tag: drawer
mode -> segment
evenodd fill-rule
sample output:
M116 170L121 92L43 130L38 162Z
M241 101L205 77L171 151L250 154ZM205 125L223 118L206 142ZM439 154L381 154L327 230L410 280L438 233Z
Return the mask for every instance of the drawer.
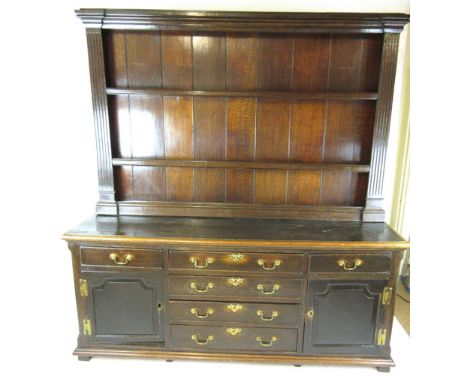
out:
M297 329L250 328L233 326L227 327L209 326L170 325L170 336L172 347L183 349L206 350L231 350L274 351L284 351L295 352L297 347Z
M292 304L274 304L227 302L223 303L219 302L179 301L170 301L169 306L169 318L171 322L215 322L250 323L263 326L276 325L281 325L298 326L299 312L300 305Z
M322 254L320 255L310 255L309 272L312 273L320 272L339 273L381 272L390 272L391 266L391 255L373 254Z
M188 298L204 300L215 297L230 301L234 296L236 299L251 298L265 300L291 300L296 301L300 300L302 287L302 279L286 279L266 278L234 277L204 276L181 276L171 275L169 284L170 298Z
M123 269L128 268L142 267L147 268L162 268L162 254L161 250L147 250L139 249L117 248L85 247L81 249L81 265L102 266L117 266Z
M234 252L183 251L170 251L169 256L169 268L172 270L209 271L224 271L245 272L252 272L269 273L273 274L278 273L302 273L303 259L304 255L296 254L266 253Z

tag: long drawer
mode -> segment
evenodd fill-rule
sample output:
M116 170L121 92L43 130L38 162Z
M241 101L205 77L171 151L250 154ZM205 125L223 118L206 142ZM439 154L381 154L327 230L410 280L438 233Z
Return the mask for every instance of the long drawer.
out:
M298 326L299 312L300 305L294 304L275 304L227 302L226 303L216 302L180 301L170 301L169 306L169 317L172 322L191 322L196 323L200 322L239 323L249 323L264 326L275 325Z
M390 272L391 264L391 256L382 254L319 254L317 255L311 255L309 263L309 272L312 273L326 272L333 273L350 273L373 272Z
M169 256L169 270L188 270L197 272L204 271L227 271L239 273L240 272L258 272L266 274L285 273L302 273L304 256L299 254L261 253L215 252L201 251L170 251Z
M81 250L81 264L95 266L116 266L123 269L130 268L148 267L157 268L162 268L162 250L156 250L136 249L120 248L88 247L83 247Z
M268 351L272 352L277 351L295 352L297 347L297 329L250 328L233 326L227 327L214 326L170 325L170 335L172 347L182 349L205 350L237 350Z
M232 300L233 297L240 298L250 298L259 299L263 301L270 300L300 301L302 286L302 279L286 278L288 279L272 278L229 277L209 276L187 276L171 275L169 279L169 289L170 299L179 298L185 299L187 298L205 300L207 299L220 298Z

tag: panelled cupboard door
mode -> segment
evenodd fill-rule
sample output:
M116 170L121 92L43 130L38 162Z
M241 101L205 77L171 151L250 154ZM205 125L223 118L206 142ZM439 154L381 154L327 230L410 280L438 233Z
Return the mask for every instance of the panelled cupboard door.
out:
M381 303L381 294L387 282L383 280L374 281L326 280L309 281L306 321L304 337L304 353L313 354L349 354L376 355L380 353L378 342L378 332L383 322L384 307Z
M147 273L138 272L83 272L82 277L88 282L88 292L86 310L86 314L91 323L91 327L87 334L91 341L100 342L123 343L150 342L164 342L164 316L162 284L162 272Z

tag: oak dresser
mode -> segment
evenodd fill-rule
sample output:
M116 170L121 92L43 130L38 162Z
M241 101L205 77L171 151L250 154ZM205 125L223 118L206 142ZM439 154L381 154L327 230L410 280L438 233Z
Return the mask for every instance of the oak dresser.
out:
M394 365L389 352L396 284L400 260L409 244L384 224L383 182L399 37L410 16L402 14L351 14L271 13L81 9L76 12L86 26L98 164L99 196L96 214L63 236L71 249L80 333L75 354L83 361L95 356L144 357L170 360L188 359L306 364L365 365L387 372Z

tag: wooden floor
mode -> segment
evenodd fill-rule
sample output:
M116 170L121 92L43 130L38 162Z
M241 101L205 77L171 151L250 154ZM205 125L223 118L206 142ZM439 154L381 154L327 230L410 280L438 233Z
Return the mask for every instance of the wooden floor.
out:
M397 286L397 293L395 305L395 316L409 336L410 332L410 294L406 292L405 288L404 288L400 282Z

